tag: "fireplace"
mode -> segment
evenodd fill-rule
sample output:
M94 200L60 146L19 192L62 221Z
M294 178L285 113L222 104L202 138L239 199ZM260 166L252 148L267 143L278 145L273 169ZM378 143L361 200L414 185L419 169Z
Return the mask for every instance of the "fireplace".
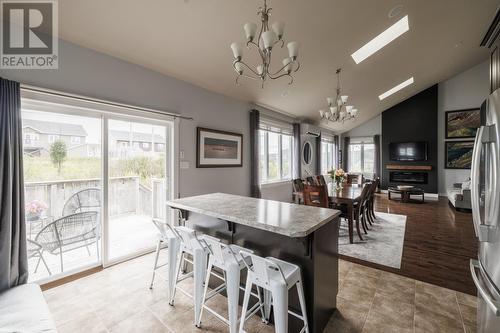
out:
M391 172L390 173L390 182L397 183L420 184L427 184L428 182L428 176L427 172L422 172L400 171L393 171Z

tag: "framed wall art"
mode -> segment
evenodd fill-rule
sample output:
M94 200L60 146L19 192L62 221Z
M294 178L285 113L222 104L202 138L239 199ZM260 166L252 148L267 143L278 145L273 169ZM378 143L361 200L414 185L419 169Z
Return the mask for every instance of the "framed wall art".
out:
M445 127L446 139L463 139L467 138L474 139L476 134L477 129L481 126L481 112L479 108L475 109L471 109L451 111L447 111L445 114Z
M204 168L229 167L241 167L243 160L243 135L236 133L198 127L197 128L197 168Z

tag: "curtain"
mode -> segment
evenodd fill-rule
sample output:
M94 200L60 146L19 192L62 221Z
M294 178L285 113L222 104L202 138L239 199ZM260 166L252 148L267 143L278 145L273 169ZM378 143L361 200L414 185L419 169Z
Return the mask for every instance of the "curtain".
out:
M22 138L21 113L20 86L18 82L11 81L0 78L0 292L15 286L26 283L28 278L27 246L24 213L24 190L22 156Z
M343 157L343 168L347 173L348 171L348 158L349 158L348 154L350 142L350 137L344 137L344 141L343 154L342 159Z
M321 168L322 158L324 158L320 155L322 155L321 144L322 140L321 139L321 135L316 138L316 153L317 151L316 158L316 175L321 175Z
M381 177L381 170L380 151L380 135L374 135L373 139L374 145L374 170L375 180L377 177ZM377 187L377 191L381 190L380 189L380 184L378 189Z
M339 138L336 134L334 137L334 168L336 169L340 167L339 164L338 151L339 153Z
M250 175L251 183L251 196L253 197L260 198L261 196L259 180L259 132L260 112L257 110L252 110L250 113L250 142L251 164L251 177Z
M300 124L298 123L294 123L293 126L293 133L294 141L293 139L294 148L293 161L294 159L293 175L293 179L297 179L301 178L301 150L300 129Z

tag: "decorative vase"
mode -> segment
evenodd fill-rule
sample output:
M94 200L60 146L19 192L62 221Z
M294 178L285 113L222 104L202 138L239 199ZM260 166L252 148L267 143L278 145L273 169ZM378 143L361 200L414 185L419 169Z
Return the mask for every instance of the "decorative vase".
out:
M25 218L26 218L27 221L31 222L39 220L41 215L40 213L27 213Z
M340 180L336 180L336 188L337 190L341 190L343 187L343 182Z

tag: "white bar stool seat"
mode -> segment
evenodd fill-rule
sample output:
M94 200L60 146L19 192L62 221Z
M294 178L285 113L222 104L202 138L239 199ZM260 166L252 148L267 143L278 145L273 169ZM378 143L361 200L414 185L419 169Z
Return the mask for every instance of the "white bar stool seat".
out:
M276 258L270 257L264 258L242 250L241 255L245 258L249 257L252 262L248 270L241 319L239 332L244 333L244 325L247 318L247 311L250 294L253 284L264 289L264 318L266 322L269 321L271 306L272 305L274 309L275 333L288 333L288 313L303 321L304 325L300 332L304 332L309 333L306 310L306 306L300 267L291 263ZM298 296L301 309L301 314L296 313L288 309L288 291L295 286L297 287Z
M209 252L208 268L206 274L202 304L198 321L196 326L200 327L204 309L210 312L217 318L229 326L229 333L237 333L239 321L238 316L239 294L240 290L245 290L240 285L240 279L241 271L246 269L251 262L250 258L244 258L239 254L242 250L248 253L253 253L253 251L244 248L233 244L223 244L219 239L205 235L202 241L207 245ZM225 290L227 291L228 311L228 318L226 318L207 305L205 302ZM214 266L223 272L222 284L214 288L209 294L208 288L212 271ZM257 312L259 308L264 316L264 310L259 288L257 288L257 294L252 293L250 294L258 298L258 302L248 311L250 316Z
M165 263L159 265L158 262L161 249L170 246L165 246L165 244L169 244L172 239L178 239L174 232L171 226L165 221L157 218L153 218L152 221L154 225L155 225L159 232L157 236L158 238L155 254L155 257L151 282L149 288L152 289L154 284L156 270L162 267L169 265L169 260ZM169 251L173 251L176 252L174 248L170 248ZM174 253L175 254L174 259L178 254Z

